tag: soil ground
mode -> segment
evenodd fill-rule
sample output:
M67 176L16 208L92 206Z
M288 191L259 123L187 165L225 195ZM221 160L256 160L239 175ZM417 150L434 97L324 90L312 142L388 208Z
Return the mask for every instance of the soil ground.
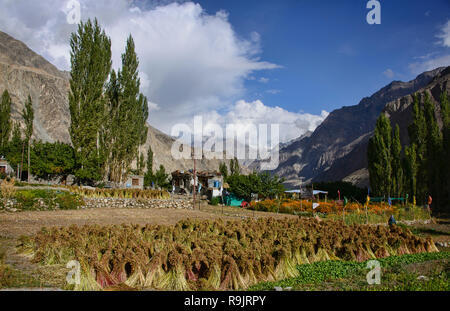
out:
M197 205L196 210L158 209L91 209L69 210L47 211L29 211L14 213L0 213L0 237L7 238L17 238L23 235L31 235L37 232L43 227L57 227L74 225L98 224L102 225L127 224L139 224L141 225L148 224L173 225L185 218L204 220L210 219L237 220L250 217L297 217L297 216L281 214L249 211L241 208L226 207L216 206L207 206L203 205L199 210Z

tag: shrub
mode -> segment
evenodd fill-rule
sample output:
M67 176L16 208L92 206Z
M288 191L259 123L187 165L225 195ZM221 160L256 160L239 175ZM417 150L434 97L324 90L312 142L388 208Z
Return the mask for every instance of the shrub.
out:
M220 203L221 199L220 201L220 197L213 197L210 202L211 205L216 206Z
M38 189L31 190L22 190L18 191L16 196L17 208L23 210L29 210L52 209L60 208L61 209L76 209L84 204L84 202L79 195L70 193L65 191L42 190Z
M85 204L83 199L77 195L76 194L66 193L62 193L62 194L57 196L55 201L59 206L60 209L65 210L73 210Z

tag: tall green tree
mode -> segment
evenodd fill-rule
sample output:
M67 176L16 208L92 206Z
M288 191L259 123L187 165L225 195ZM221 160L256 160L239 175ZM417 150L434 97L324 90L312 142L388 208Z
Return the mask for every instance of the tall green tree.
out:
M116 182L122 181L126 176L131 168L132 162L136 159L138 164L141 163L140 156L140 146L146 143L148 128L146 124L148 117L148 101L146 97L140 93L140 82L138 69L139 61L135 51L135 46L133 38L129 36L124 54L122 54L122 67L117 74L113 71L111 75L107 90L109 101L109 114L111 134L112 139L110 155L110 179Z
M414 143L410 146L406 146L405 149L404 168L405 174L405 178L404 182L406 193L412 198L417 195L417 178L418 166L416 153L417 147Z
M11 166L15 169L22 161L22 154L24 146L24 142L22 139L22 135L20 127L20 123L17 121L12 123L13 125L12 136L11 140L8 142L5 153L6 158Z
M30 164L31 158L31 140L33 133L34 113L31 96L29 95L25 104L25 107L22 112L22 118L24 119L25 127L25 139L27 146L27 160L28 158L27 164L28 162L27 168L28 182L32 181L31 180L31 162Z
M11 115L11 104L12 106L11 98L8 91L6 90L2 93L2 97L0 105L0 148L5 148L9 140L10 133L12 128Z
M400 129L398 124L396 124L393 137L392 138L391 150L392 160L392 185L393 189L392 190L394 195L401 196L403 193L403 188L404 176L402 161L402 147L400 139Z
M392 140L391 138L392 128L389 119L383 114L381 114L376 123L374 135L369 141L368 150L368 165L370 181L372 192L378 195L391 196L392 176L392 167L391 144Z
M441 172L442 200L442 206L450 206L450 142L450 104L447 92L445 90L441 95L440 100L441 110L441 114L443 123L442 136L443 136L442 143L442 155L440 161Z
M141 109L140 113L138 115L138 130L140 138L138 149L138 157L137 161L138 165L138 170L142 173L144 165L144 158L142 153L141 152L141 146L145 144L147 140L148 130L147 122L149 114L148 101L146 97L142 94L140 94L139 97L139 105Z
M221 174L223 177L223 178L225 182L228 176L228 168L225 162L221 162L219 166L219 170Z
M142 153L141 152L137 162L137 170L136 170L138 175L142 175L144 172L145 167L145 163L144 154Z
M151 184L154 178L153 177L153 152L150 146L149 146L147 154L147 170L145 175L144 176L144 186L147 187L151 186Z
M413 120L412 124L408 128L408 132L411 144L411 146L415 148L414 152L416 161L416 189L415 193L419 202L423 202L425 195L428 191L428 176L426 173L425 162L426 164L427 146L426 141L427 137L426 132L426 127L427 127L423 109L420 103L420 99L419 94L414 94L414 100L412 110Z
M425 166L428 184L428 194L432 194L436 203L439 204L440 198L440 191L439 191L441 182L440 177L441 176L439 162L440 164L442 153L442 135L437 122L435 105L432 102L428 93L425 93L424 106L424 110L426 125L426 161L424 165Z
M93 23L90 19L86 22L79 24L77 32L72 34L70 42L71 50L71 74L69 100L69 105L71 117L70 133L75 152L76 166L75 176L81 181L86 182L96 181L101 179L104 167L104 153L101 149L102 134L104 126L106 104L104 93L108 77L111 71L111 43L110 39L101 28L96 18Z
M240 172L240 167L238 159L235 156L235 158L230 160L230 175L240 175L241 171Z

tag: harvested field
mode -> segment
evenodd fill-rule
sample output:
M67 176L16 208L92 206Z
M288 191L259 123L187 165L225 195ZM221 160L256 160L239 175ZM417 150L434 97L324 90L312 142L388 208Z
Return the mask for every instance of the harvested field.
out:
M69 210L45 211L28 211L17 213L0 213L0 237L16 238L22 235L29 235L37 233L43 227L57 227L75 225L97 224L102 225L127 224L137 224L141 225L150 224L173 225L179 221L187 218L200 220L215 219L233 220L240 219L247 217L274 217L278 218L293 217L297 216L280 215L272 213L258 212L248 211L240 208L224 207L222 212L222 207L212 206L202 206L200 210L195 210L159 209L91 209Z
M133 288L152 288L166 290L239 290L262 281L274 281L298 275L297 265L330 260L349 260L360 261L397 255L438 251L431 239L424 239L414 236L409 230L400 227L372 226L347 226L337 222L320 222L315 219L290 219L278 220L271 218L261 218L254 220L224 222L220 221L204 221L182 220L174 226L151 225L141 226L137 225L103 226L94 225L79 227L43 229L35 236L21 238L21 251L33 257L33 262L48 265L63 264L75 259L81 264L81 282L72 289L79 290L99 290L124 283Z

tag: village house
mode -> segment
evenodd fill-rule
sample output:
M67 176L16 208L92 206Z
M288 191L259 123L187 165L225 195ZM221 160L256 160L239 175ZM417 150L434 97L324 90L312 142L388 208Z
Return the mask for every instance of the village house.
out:
M215 171L211 172L207 171L196 171L197 181L197 187L196 191L203 195L207 195L209 198L221 196L223 188L223 177L220 172ZM177 170L171 174L172 176L172 183L175 193L186 193L191 194L193 190L193 175L194 175L192 170L186 171L181 171Z
M144 176L134 175L129 175L127 179L124 184L125 188L132 189L144 189Z
M15 173L14 169L10 166L10 164L3 158L5 157L1 157L0 160L0 175L4 175L3 174L7 176L14 175Z

